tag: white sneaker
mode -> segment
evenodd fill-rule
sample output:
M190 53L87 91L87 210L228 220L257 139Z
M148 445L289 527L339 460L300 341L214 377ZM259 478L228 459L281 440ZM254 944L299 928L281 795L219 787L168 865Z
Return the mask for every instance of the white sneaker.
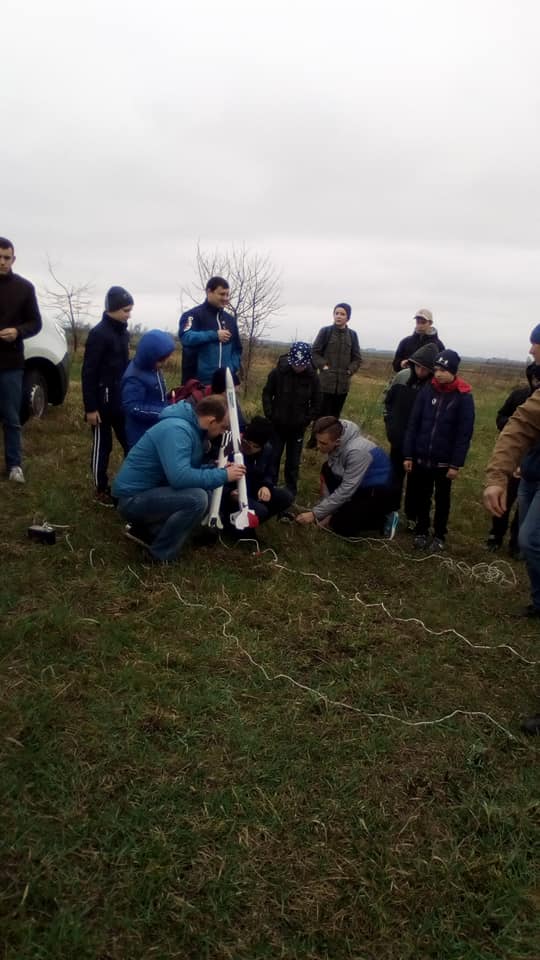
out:
M18 483L23 484L25 483L25 479L24 474L20 466L13 466L10 470L8 476L8 480Z

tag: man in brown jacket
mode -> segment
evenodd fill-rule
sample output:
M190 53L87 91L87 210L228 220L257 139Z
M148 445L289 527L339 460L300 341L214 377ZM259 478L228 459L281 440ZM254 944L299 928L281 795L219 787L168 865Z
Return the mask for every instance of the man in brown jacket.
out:
M531 588L531 602L524 611L524 616L540 619L540 390L518 408L501 433L496 443L486 471L486 486L484 490L484 502L487 509L495 516L501 516L506 508L506 494L508 480L521 463L521 476L519 496L519 513L520 517L519 546L525 560ZM540 714L524 719L522 727L525 733L540 734Z

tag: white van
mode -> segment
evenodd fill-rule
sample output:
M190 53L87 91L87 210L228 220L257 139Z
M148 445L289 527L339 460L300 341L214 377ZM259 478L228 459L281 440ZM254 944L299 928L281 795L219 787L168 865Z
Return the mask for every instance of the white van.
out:
M23 423L31 416L40 418L44 416L49 404L57 405L62 404L68 389L70 360L65 332L62 326L57 322L42 316L42 330L36 335L24 340L25 368L23 382L23 395L21 411L21 418Z

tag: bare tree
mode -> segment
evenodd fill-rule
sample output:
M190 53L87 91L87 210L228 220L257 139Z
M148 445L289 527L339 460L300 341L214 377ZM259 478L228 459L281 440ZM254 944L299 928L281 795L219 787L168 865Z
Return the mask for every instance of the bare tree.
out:
M91 283L77 284L65 282L59 278L51 261L48 258L48 272L58 289L45 288L43 299L44 304L54 312L56 317L70 333L72 341L73 350L76 354L79 344L79 335L83 327L87 325L92 318L92 297L93 289Z
M271 319L282 309L280 282L280 277L269 257L250 252L245 246L224 251L204 251L198 243L195 264L197 279L192 287L183 288L181 293L197 303L204 298L207 280L214 275L224 276L230 286L230 308L236 317L240 334L244 343L243 371L244 377L244 395L247 391L252 363L257 344L272 327Z

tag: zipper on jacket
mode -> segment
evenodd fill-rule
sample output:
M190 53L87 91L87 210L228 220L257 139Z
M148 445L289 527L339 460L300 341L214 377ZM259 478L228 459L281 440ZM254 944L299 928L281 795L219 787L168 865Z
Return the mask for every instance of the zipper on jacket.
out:
M218 355L218 367L222 368L222 342L218 339L219 348ZM216 318L217 322L218 331L225 329L223 325L218 311Z

